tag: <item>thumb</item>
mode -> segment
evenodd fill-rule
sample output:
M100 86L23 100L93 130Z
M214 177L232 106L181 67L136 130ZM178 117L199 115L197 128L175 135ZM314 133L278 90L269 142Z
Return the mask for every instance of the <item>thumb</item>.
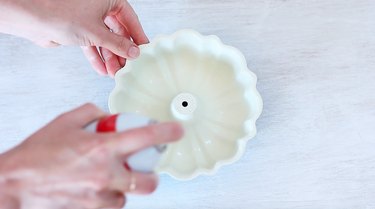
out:
M97 40L93 43L97 46L101 47L106 48L114 53L119 56L124 58L133 59L138 57L140 53L140 50L138 46L125 36L120 35L110 32L107 28L102 30L97 34Z

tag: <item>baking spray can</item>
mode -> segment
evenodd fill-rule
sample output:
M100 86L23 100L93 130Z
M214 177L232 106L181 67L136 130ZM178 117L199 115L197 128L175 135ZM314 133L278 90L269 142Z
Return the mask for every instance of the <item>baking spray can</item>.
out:
M125 131L131 129L138 128L146 126L157 123L156 121L147 117L138 114L130 113L121 113L107 116L100 119L89 124L85 129L92 132L116 132ZM158 163L161 156L166 149L166 145L154 145L156 146L149 147L133 154L129 156L124 164L127 169L134 171L142 172L146 173L153 172Z

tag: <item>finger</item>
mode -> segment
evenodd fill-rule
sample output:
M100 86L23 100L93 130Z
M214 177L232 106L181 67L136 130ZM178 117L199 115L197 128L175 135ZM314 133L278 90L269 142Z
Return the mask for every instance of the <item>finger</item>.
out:
M127 28L130 35L134 42L138 45L149 43L149 41L142 27L137 15L136 14L134 10L128 2L129 1L120 1L122 5L120 5L120 10L116 15L116 17L122 25L123 24Z
M94 46L83 46L81 47L84 54L96 72L101 75L106 75L107 73L106 67L96 47Z
M111 192L105 191L107 192L99 192L97 195L97 200L99 204L95 207L98 208L122 208L124 207L126 202L126 198L123 193L116 191L109 191Z
M130 178L128 186L125 189L125 193L138 194L147 194L151 193L156 190L158 183L158 179L157 175L153 174L148 174L137 172L132 172Z
M107 27L111 29L113 33L124 36L130 40L130 36L126 28L119 22L115 16L108 16L104 19L104 23L108 26ZM120 68L124 67L126 63L126 59L122 57L118 56L117 56L120 67ZM116 71L110 70L108 70L110 75L114 75L117 71L118 69L114 70Z
M119 56L126 58L133 59L138 57L140 53L140 51L137 45L136 45L131 41L125 37L120 35L115 34L111 32L103 26L103 28L97 31L94 38L94 44L101 47L106 48L114 53Z
M100 47L100 50L105 63L104 63L108 74L112 77L114 77L114 74L122 67L120 64L119 57L107 49L105 48Z
M77 108L63 114L59 116L56 120L59 122L61 121L63 124L67 124L71 126L78 127L83 127L90 123L91 122L105 116L107 114L94 105L90 103L86 104L81 106Z
M140 128L133 129L126 131L118 133L107 133L108 140L107 144L110 150L112 150L120 156L128 155L138 151L145 148L158 144L165 144L173 142L177 140L182 137L183 133L182 126L177 123L173 122L167 123L161 123L148 126Z
M72 195L69 194L68 197L71 203L75 203L80 206L79 208L85 207L83 208L121 208L125 205L126 201L126 197L121 192L117 191L103 191L95 192L90 190Z
M115 16L107 16L104 20L105 25L110 29L111 29L113 33L123 36L129 39L130 39L130 36L127 30L124 25L123 25L119 22Z

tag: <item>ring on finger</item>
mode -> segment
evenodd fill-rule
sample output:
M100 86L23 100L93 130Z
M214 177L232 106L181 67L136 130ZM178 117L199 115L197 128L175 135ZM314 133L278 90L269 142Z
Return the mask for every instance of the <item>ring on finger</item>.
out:
M136 183L136 179L132 173L130 176L130 181L128 191L131 192L135 190L137 186Z

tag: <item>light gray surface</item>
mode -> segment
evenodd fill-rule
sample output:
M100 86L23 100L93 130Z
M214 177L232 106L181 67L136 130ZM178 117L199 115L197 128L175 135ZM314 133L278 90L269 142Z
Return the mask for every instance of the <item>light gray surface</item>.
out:
M375 208L375 12L375 1L369 0L237 0L218 1L214 0L138 0L133 2L148 35L167 34L183 28L193 28L204 34L215 34L222 38L223 42L237 47L245 54L249 67L259 76L258 88L264 100L264 111L258 122L258 135L248 143L247 151L239 162L221 169L214 177L200 177L188 182L179 182L162 175L160 187L151 197L129 197L128 209L154 208L159 209L171 208L236 209L255 208L259 209L298 208L308 209L319 208ZM107 96L114 85L113 80L97 77L77 48L40 49L26 41L17 38L0 35L0 97L1 151L17 143L58 114L89 100L106 109Z

